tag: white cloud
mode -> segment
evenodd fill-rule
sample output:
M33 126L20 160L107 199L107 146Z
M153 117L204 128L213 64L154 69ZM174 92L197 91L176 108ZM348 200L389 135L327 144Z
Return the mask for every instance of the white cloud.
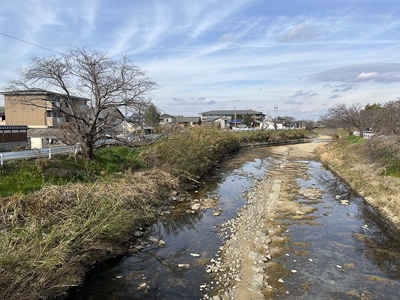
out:
M362 79L360 80L369 79L373 79L378 77L379 73L375 72L369 72L367 73L364 72L360 73L357 77L357 79Z
M371 81L375 82L384 83L396 82L400 81L400 63L365 63L367 64L349 65L344 67L332 69L323 72L316 75L315 79L322 81L335 82L355 83L358 82Z

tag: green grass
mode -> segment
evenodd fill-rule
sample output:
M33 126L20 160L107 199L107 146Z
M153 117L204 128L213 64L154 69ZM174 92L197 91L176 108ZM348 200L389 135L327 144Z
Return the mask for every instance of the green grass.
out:
M120 146L115 146L109 147L102 148L95 152L95 160L101 168L101 170L106 172L110 174L128 169L138 169L144 167L144 165L140 158L140 153L144 150L141 148L136 148L132 149Z
M11 161L6 163L0 167L0 196L7 196L16 193L27 193L39 189L46 184L51 184L62 185L73 182L92 182L96 180L101 176L103 178L112 176L116 173L128 170L136 170L144 167L140 159L141 148L133 149L120 146L110 146L96 150L94 161L89 161L80 155L74 156L68 156L64 155L56 156L51 160L40 158L29 160Z
M358 136L352 135L348 135L350 136L347 136L346 140L351 143L356 144L363 144L365 141L365 139Z
M44 182L44 178L42 174L38 168L33 163L25 161L12 161L14 162L9 162L0 168L0 195L3 196L9 195L17 192L26 193L35 190L39 189L43 186Z
M383 172L382 170L380 174L384 176L390 176L400 178L400 166L398 165L394 165L387 167Z

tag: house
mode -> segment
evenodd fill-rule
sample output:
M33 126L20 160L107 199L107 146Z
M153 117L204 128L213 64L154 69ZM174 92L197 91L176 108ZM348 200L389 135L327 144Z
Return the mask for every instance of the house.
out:
M238 121L242 119L245 115L250 115L254 122L254 124L259 124L264 120L265 116L261 111L257 111L250 109L246 110L214 110L200 113L201 115L201 122L204 123L208 123L213 122L219 118L225 118L234 126L238 125Z
M179 126L192 126L199 125L201 124L201 120L200 117L177 117L176 120L176 124Z
M61 113L59 107L66 111L70 110L79 110L84 111L88 109L87 106L88 99L77 97L68 97L65 95L44 90L38 89L32 89L30 90L3 92L5 107L6 125L26 125L30 128L55 128L70 121L67 115Z
M120 110L116 107L110 107L100 111L98 119L100 125L98 128L99 132L101 130L102 135L107 136L113 137L122 136L127 134L128 123L125 122L125 117Z
M212 120L212 124L215 126L217 126L222 129L231 127L229 121L227 117L216 117L215 119L213 118L208 118L208 122Z
M174 125L176 121L176 119L177 117L172 116L168 114L162 114L160 117L160 125Z

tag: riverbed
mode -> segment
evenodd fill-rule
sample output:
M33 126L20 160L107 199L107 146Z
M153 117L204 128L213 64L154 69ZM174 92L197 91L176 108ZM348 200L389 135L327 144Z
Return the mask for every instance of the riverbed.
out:
M129 255L95 270L88 278L79 292L71 295L71 299L240 299L250 295L260 299L398 299L400 292L400 246L397 233L393 231L377 212L323 166L310 153L316 144L301 145L308 151L294 152L295 146L242 149L238 155L221 164L191 195L189 200L175 202L174 206L163 212L158 222L148 228L139 229ZM258 222L252 223L250 217Z

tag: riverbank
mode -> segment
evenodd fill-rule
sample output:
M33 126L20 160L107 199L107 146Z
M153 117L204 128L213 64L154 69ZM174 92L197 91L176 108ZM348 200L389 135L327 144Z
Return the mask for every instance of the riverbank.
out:
M323 164L325 165L345 181L350 187L356 191L370 204L377 208L396 230L400 230L400 196L399 192L400 182L400 177L386 176L386 166L378 160L371 160L366 153L367 150L361 146L347 143L342 143L339 141L318 149L316 153Z

